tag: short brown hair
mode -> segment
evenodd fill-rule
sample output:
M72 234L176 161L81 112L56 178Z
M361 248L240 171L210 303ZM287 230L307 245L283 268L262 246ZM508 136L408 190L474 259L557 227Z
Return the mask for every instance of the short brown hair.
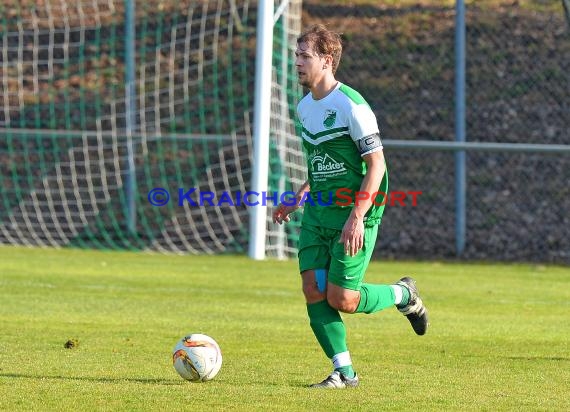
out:
M333 59L332 68L333 74L336 73L342 53L342 42L339 34L329 30L323 24L318 24L311 27L301 34L297 39L297 43L302 43L304 42L312 45L315 52L320 56L331 55Z

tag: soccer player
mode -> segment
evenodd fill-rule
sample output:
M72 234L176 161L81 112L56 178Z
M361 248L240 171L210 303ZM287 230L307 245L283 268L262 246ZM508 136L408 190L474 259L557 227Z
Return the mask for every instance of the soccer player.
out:
M332 360L334 370L325 380L310 386L320 388L341 388L358 386L359 378L353 368L350 354L347 347L345 326L339 312L369 314L394 306L408 318L417 335L425 335L428 325L427 311L420 297L414 279L405 276L393 285L365 284L363 278L373 252L385 203L384 193L388 193L388 177L376 117L364 98L355 90L336 80L335 75L342 53L340 36L321 25L315 25L299 36L295 53L299 83L310 91L298 104L297 111L302 127L302 140L307 159L308 179L297 192L295 205L281 203L273 212L273 221L280 224L290 221L290 214L303 204L304 209L298 250L299 266L310 325L317 340L328 358Z

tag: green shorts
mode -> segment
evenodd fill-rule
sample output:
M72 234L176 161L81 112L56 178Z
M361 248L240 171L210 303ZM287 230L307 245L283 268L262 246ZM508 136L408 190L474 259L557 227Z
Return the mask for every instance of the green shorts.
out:
M378 233L378 225L365 227L363 248L353 257L345 254L344 244L339 242L342 230L332 229L303 224L300 235L298 256L300 272L308 270L323 269L328 270L328 281L343 288L354 290L360 290L364 275L370 261L375 245Z

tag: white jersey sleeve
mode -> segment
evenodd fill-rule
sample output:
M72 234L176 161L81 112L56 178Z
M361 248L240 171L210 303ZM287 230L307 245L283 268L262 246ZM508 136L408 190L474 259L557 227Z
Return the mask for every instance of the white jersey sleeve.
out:
M379 130L376 117L370 107L364 104L352 105L352 109L349 118L349 132L352 138L355 142L365 137L375 134L379 134Z

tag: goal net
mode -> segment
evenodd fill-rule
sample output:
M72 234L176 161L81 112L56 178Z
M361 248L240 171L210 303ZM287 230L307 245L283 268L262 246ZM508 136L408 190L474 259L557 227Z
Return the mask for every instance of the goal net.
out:
M257 2L245 0L154 0L141 2L118 0L5 0L0 7L1 50L0 55L0 244L121 248L189 253L239 253L248 250L250 206L262 198L239 200L250 188L253 149L252 140ZM301 0L275 2L276 18L274 29L269 167L269 191L279 193L296 189L304 181L303 154L296 134L295 105L302 93L295 79L292 47L300 30ZM270 256L284 257L294 253L298 225L275 227L267 216L266 252Z

